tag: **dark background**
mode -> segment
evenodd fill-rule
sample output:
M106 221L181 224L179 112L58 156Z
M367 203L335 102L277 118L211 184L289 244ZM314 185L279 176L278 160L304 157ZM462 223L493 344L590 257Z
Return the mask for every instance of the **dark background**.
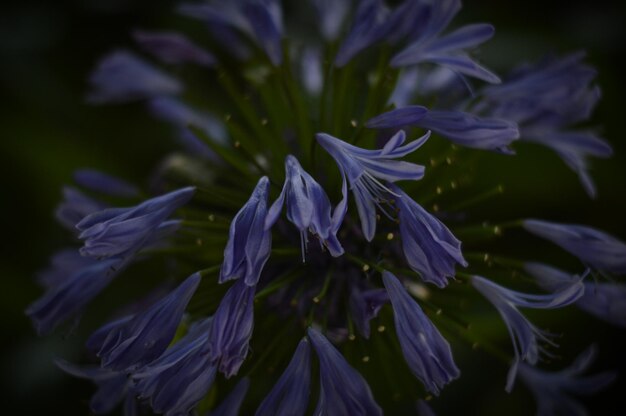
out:
M145 185L147 173L167 151L175 148L170 129L152 121L140 105L92 107L85 104L86 78L99 57L116 47L132 46L128 33L133 28L155 29L181 25L181 20L171 13L174 1L122 0L53 1L30 0L6 2L0 7L0 110L2 252L0 298L3 343L0 363L5 414L84 414L92 386L64 375L52 365L53 356L76 357L80 346L73 337L54 336L37 339L22 310L41 293L32 276L47 264L49 254L65 242L65 233L53 220L53 210L60 197L61 186L70 181L72 171L83 166L101 169ZM519 149L526 162L510 161L494 162L492 168L499 176L504 167L503 181L513 189L508 198L489 208L496 214L505 211L510 218L531 213L542 217L593 225L626 240L626 143L624 137L624 76L626 68L620 60L626 40L623 2L555 1L466 1L458 20L492 22L497 28L496 36L483 50L483 62L498 72L525 58L533 60L548 52L565 52L586 48L589 62L599 69L598 82L604 94L593 119L617 153L611 160L593 162L593 174L598 186L599 198L591 202L584 194L576 178L551 152L536 148ZM502 380L493 380L488 358L469 367L456 389L467 388L463 402L445 405L446 410L482 414L511 403L502 390ZM599 322L593 336L579 330L578 321L567 324L581 346L600 336L601 355L595 369L620 368L624 371L624 333ZM593 414L617 414L626 407L622 381L598 398L588 401ZM515 403L526 402L527 396L519 392L510 398ZM533 408L527 402L519 413ZM589 328L590 320L582 317L583 323ZM529 157L537 162L528 164Z

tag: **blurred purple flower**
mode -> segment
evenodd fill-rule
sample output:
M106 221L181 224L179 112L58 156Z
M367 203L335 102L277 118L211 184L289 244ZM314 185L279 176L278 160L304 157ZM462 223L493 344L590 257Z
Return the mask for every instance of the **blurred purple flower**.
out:
M577 257L585 264L596 269L618 274L626 274L626 244L612 236L606 233L591 227L573 224L564 224L532 219L523 221L523 226L528 231L552 242Z
M176 95L184 89L181 83L135 55L126 51L115 51L102 59L92 74L89 81L93 90L88 97L89 102L100 104L105 103L115 103L146 99L164 95Z

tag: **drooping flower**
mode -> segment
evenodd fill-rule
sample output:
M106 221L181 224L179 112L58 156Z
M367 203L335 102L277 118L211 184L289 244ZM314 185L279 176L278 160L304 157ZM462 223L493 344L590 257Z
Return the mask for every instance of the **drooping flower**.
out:
M353 57L364 49L382 39L389 31L390 27L387 18L389 12L382 0L362 0L358 7L350 31L343 40L335 59L335 65L341 67L347 64Z
M550 339L548 334L536 327L524 317L517 307L540 309L552 309L567 306L577 301L584 294L584 286L581 280L574 281L553 294L537 295L514 291L494 283L480 276L473 276L471 280L472 285L486 298L491 302L498 311L507 327L512 340L515 354L515 360L508 376L506 390L511 390L519 364L524 361L532 365L537 364L541 353L548 354L539 344L539 340L554 344Z
M127 374L113 371L96 367L80 367L63 360L56 360L56 365L67 373L73 376L90 380L94 382L97 386L97 390L91 398L89 406L91 411L95 414L105 414L109 413L113 410L125 399L127 408L133 408L136 406L134 402L135 398L129 392L131 389L131 384ZM125 413L128 415L132 413Z
M329 341L316 329L309 327L307 333L316 352L320 363L320 395L314 414L322 414L331 416L350 415L360 416L371 415L382 415L382 410L375 401L367 383L361 375L347 363L339 351L335 349Z
M390 188L394 194L398 196L395 201L397 207L400 224L399 228L402 240L402 246L405 257L410 267L421 275L423 280L434 284L440 287L446 287L449 278L454 276L456 263L465 267L469 264L464 259L461 250L461 243L442 222L429 213L398 187L392 184Z
M144 311L132 316L125 317L106 325L95 332L87 341L87 345L102 361L102 367L118 371L138 368L153 361L163 353L172 340L187 305L200 282L200 276L197 272L189 277L169 294Z
M491 38L495 32L493 26L486 24L478 24L466 25L446 35L440 35L460 9L461 5L460 0L442 0L431 3L430 13L419 34L413 38L408 46L392 58L391 65L397 67L413 65L423 63L433 63L447 67L456 72L483 80L492 83L499 83L500 79L495 74L478 64L467 54L466 49L475 47Z
M228 242L224 251L224 260L220 273L219 282L222 283L229 280L240 279L244 280L247 285L254 286L258 281L263 268L270 255L271 247L271 232L266 227L266 219L268 212L267 202L269 190L269 179L264 176L258 182L249 199L240 210L233 219L230 226Z
M377 316L380 310L389 300L387 293L384 289L365 289L355 285L351 290L349 304L351 316L357 329L365 339L369 339L370 335L370 321Z
M217 408L209 412L207 416L238 416L240 413L240 409L243 402L248 391L250 383L250 378L242 378L225 399L220 404Z
M389 188L380 181L394 182L401 180L418 180L422 178L424 173L424 167L413 163L395 160L412 152L421 146L430 137L430 132L409 144L402 146L406 138L405 132L401 130L392 137L381 150L368 150L357 147L324 133L320 133L316 135L317 140L335 160L339 167L343 177L344 185L347 177L354 196L361 221L361 227L365 237L369 242L373 239L376 227L376 206L381 207L380 203L388 199Z
M249 349L249 341L252 335L254 323L254 294L257 287L247 285L243 279L239 279L226 293L222 299L213 317L213 322L209 334L209 355L211 362L228 378L236 374L246 357Z
M626 244L612 236L604 232L591 227L573 224L564 224L532 219L528 219L523 222L524 229L540 237L547 239L580 259L584 263L593 268L617 274L626 274Z
M212 318L206 318L192 325L186 335L169 348L156 360L131 375L135 384L134 388L140 399L148 399L150 405L155 412L171 416L188 414L207 393L213 384L216 373L216 367L209 362L209 333L212 322Z
M344 251L336 236L345 212L342 206L337 207L331 218L331 207L329 199L322 187L303 169L296 158L290 155L286 157L285 165L286 179L280 195L268 211L266 219L266 228L270 227L277 219L285 203L286 205L288 219L300 230L302 243L303 259L307 237L306 233L309 231L320 239L320 243L327 247L330 253L334 257L342 255Z
M254 416L302 416L306 412L310 391L311 374L310 351L309 341L306 339L301 340L290 362L285 370L270 392L262 402Z
M532 65L527 64L515 69L505 84L484 88L483 99L477 103L476 109L492 116L514 121L519 124L521 140L537 143L548 147L555 151L570 168L577 173L584 188L590 197L595 197L596 190L588 171L587 156L607 157L612 154L612 147L592 131L573 130L572 126L589 118L600 96L600 89L592 83L597 70L581 62L586 54L578 52L561 58L550 57Z
M273 65L278 66L282 61L282 50L281 46L282 30L282 9L276 0L215 0L199 4L183 4L179 9L181 13L190 17L203 20L210 24L213 34L218 40L222 40L230 52L241 58L245 57L249 54L237 32L245 33L251 39L259 44L265 51Z
M399 128L409 126L416 126L431 130L445 137L454 143L467 147L497 151L503 153L509 153L513 152L508 147L513 141L519 139L519 132L515 123L502 118L487 118L460 111L436 110L428 110L424 107L417 105L411 105L386 112L369 120L365 125L370 128Z
M429 392L438 395L444 386L460 376L460 372L454 362L449 344L423 312L416 301L412 299L397 277L384 270L383 275L383 281L393 307L395 327L404 357L411 371L425 386Z
M84 218L75 226L81 231L79 238L84 240L84 245L80 250L82 255L96 258L127 257L131 256L149 242L161 224L177 209L189 201L195 192L195 187L187 187L145 201L137 206L128 208L111 208L93 213Z
M87 99L94 103L114 103L146 99L166 95L176 95L183 90L182 84L177 80L151 65L132 53L125 51L115 51L101 60L96 69L91 75L90 80L92 91Z
M617 372L609 371L589 376L580 376L591 364L597 353L595 346L591 346L576 359L571 366L557 372L544 371L523 363L519 367L519 375L521 379L533 395L537 404L537 416L550 416L558 414L564 414L576 416L587 416L587 412L581 403L574 399L571 395L587 396L602 390L612 383L617 377Z
M108 195L127 198L131 198L139 196L139 190L133 185L121 179L99 171L91 169L80 169L75 171L73 176L76 183L88 189Z
M626 328L626 285L622 283L585 281L585 292L575 303L579 308L596 317L618 326ZM536 279L539 285L547 290L554 291L569 284L578 277L551 266L539 263L525 263L524 269Z
M69 318L77 314L110 283L117 274L122 266L122 261L115 258L101 261L92 260L90 264L84 265L75 270L68 270L68 276L56 285L50 287L43 296L29 306L25 312L32 320L38 334L43 335L49 333L58 325Z
M133 31L133 38L140 47L154 56L161 61L167 64L176 64L193 63L210 68L216 64L216 59L213 55L190 40L185 36L176 32L152 32L140 30Z

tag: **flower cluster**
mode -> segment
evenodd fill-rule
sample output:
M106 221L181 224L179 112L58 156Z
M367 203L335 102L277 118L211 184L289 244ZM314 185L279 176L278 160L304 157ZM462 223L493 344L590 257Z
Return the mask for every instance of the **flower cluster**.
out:
M103 58L91 76L89 101L99 104L141 101L156 118L172 125L184 150L167 158L155 172L151 199L125 181L90 169L75 173L77 187L67 187L56 217L83 245L58 252L38 279L47 292L26 310L41 335L78 316L118 276L126 280L131 264L166 258L174 260L167 273L179 283L128 307L130 313L108 322L90 336L85 345L100 365L85 367L58 360L59 367L72 375L92 380L99 387L89 406L96 415L109 412L123 401L126 414L186 415L198 411L211 414L303 415L307 413L337 415L380 415L385 411L435 413L423 399L439 395L463 372L452 351L468 340L471 345L490 344L454 314L460 299L482 307L481 296L495 307L512 338L512 352L497 350L510 368L506 391L519 376L535 396L541 415L559 411L580 413L580 405L562 391L589 394L612 382L613 372L590 377L597 385L574 378L591 360L588 353L569 369L555 374L538 368L557 346L552 335L530 323L519 308L554 309L573 304L607 322L626 328L626 294L622 283L585 281L589 273L599 279L626 274L626 243L591 227L531 219L490 226L465 211L467 206L484 200L466 178L465 163L489 151L515 158L516 141L538 142L554 150L578 175L589 196L596 195L585 157L611 155L610 145L589 130L573 130L588 119L599 96L593 71L578 54L519 67L503 80L476 60L473 50L495 35L489 23L450 27L461 6L459 0L403 0L392 7L381 0L309 0L284 11L279 0L210 0L179 5L178 12L203 24L212 35L209 48L177 32L134 31L133 38L145 55L120 49ZM579 277L549 265L481 253L475 240L501 238L505 229L518 228L552 242L579 259L586 271ZM436 203L444 182L478 194L444 209ZM210 98L191 86L199 72L211 82ZM373 375L397 365L398 373L372 386ZM294 23L312 23L319 32L287 31ZM532 277L538 288L522 284L515 276ZM502 280L502 263L516 270ZM111 205L124 199L129 207Z

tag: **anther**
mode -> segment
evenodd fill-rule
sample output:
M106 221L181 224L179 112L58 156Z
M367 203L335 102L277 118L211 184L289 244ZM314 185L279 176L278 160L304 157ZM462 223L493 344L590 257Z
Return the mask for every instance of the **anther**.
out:
M378 325L377 331L381 333L385 331L385 329L386 329L384 325L380 325L379 327Z
M389 232L386 237L389 241L393 239L394 238L394 234L390 232Z

